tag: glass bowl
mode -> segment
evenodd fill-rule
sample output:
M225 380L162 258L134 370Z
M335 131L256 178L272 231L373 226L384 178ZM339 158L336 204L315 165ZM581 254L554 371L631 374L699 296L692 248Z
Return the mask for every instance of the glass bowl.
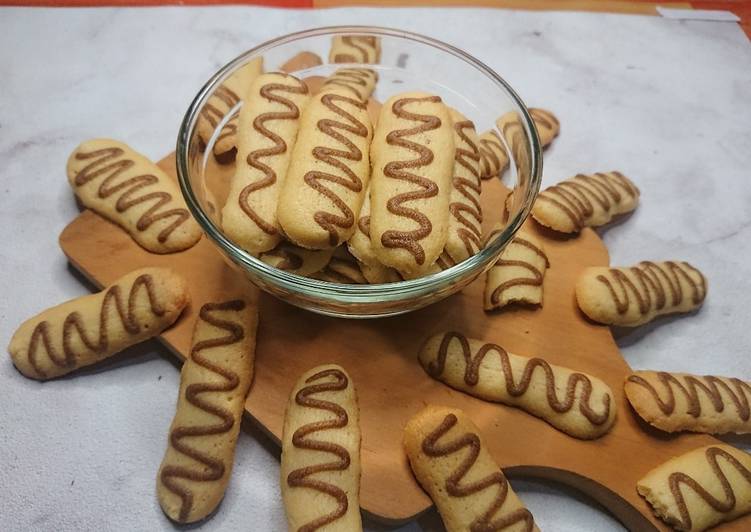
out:
M511 87L493 70L460 49L434 39L405 31L377 27L341 26L314 29L283 36L251 49L222 67L199 91L187 111L179 131L176 150L178 178L187 204L209 239L230 263L243 273L250 282L283 301L318 313L347 318L369 318L395 315L415 310L438 301L460 290L491 267L528 215L540 186L542 167L541 148L537 133L526 107ZM212 190L228 179L232 172L232 165L217 163L213 148L226 126L238 115L242 102L223 99L229 110L223 117L215 112L216 97L222 98L223 83L244 65L261 57L267 72L277 70L299 52L314 52L322 58L324 64L312 66L304 64L287 71L297 77L326 76L344 65L327 62L328 53L334 36L380 37L381 63L366 66L378 71L379 80L373 97L382 103L394 94L409 91L423 91L436 94L475 123L478 134L493 128L499 135L511 160L507 172L513 185L512 201L497 206L497 212L483 212L483 216L503 221L503 229L476 254L452 267L426 277L385 284L339 284L300 276L266 264L233 243L221 229L217 196ZM497 129L496 118L512 112L517 124L512 138ZM208 140L196 130L199 117L211 117L212 134Z

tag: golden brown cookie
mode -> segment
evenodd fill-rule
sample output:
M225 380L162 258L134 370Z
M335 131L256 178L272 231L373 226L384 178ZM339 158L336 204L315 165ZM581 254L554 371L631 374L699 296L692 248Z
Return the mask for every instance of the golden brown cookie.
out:
M370 236L377 257L382 264L396 269L405 278L418 277L427 273L443 250L448 236L449 206L454 157L454 133L448 110L438 96L418 92L395 95L383 105L371 148L373 163L373 174L371 188Z
M543 148L549 145L554 138L558 136L560 129L560 123L553 113L544 109L538 108L529 108L529 113L536 127L541 145Z
M672 459L652 470L637 483L637 490L653 508L655 515L677 530L688 531L702 531L721 523L733 520L751 511L751 455L727 445L719 444L697 449Z
M486 280L484 292L484 310L491 310L503 308L510 303L517 302L533 305L542 305L543 297L543 284L544 276L549 264L542 242L530 231L522 227L503 251L497 261L486 274ZM489 240L493 238L491 233Z
M283 63L279 69L283 72L294 73L298 71L310 69L323 64L321 57L312 52L306 51L302 51Z
M352 381L342 367L331 364L314 368L302 375L292 390L285 415L282 442L281 469L281 490L290 531L305 531L324 530L334 532L356 532L362 530L359 502L360 474L360 442L359 411L355 389Z
M325 250L310 250L296 246L288 242L283 241L274 249L261 254L259 257L262 261L281 270L303 276L308 276L324 269L330 261L334 251L333 249Z
M376 255L370 237L370 192L368 188L358 219L355 231L347 243L348 249L352 256L356 258L359 263L361 272L368 282L372 284L378 284L401 281L401 278L397 271L381 264Z
M335 93L341 94L358 100L367 103L374 90L377 80L377 73L373 70L365 68L341 68L336 71L329 77L325 79L320 89L320 92Z
M495 130L491 130L484 133L478 137L480 155L481 155L479 168L480 170L480 175L482 179L489 179L498 175L505 169L509 162L506 150L498 134Z
M203 149L207 146L217 127L227 114L244 98L254 79L263 72L263 59L259 57L247 63L230 76L222 85L217 88L201 110L196 123L196 132ZM237 114L227 122L219 134L213 148L213 152L218 162L225 164L232 162L235 158L237 125Z
M227 236L249 253L256 255L274 248L281 241L282 236L277 219L278 198L286 176L301 122L300 118L302 110L310 99L306 86L292 75L279 73L270 73L259 76L251 86L240 114L240 130L236 168L226 202L222 211L222 227Z
M615 216L633 211L637 206L640 193L637 187L619 171L589 175L580 174L544 190L538 195L532 210L532 217L541 225L563 233L575 233L586 227L598 227L610 222Z
M366 105L363 101L337 92L331 93L323 91L312 98L302 114L299 135L293 151L291 163L280 194L277 212L278 221L289 240L298 245L310 249L333 249L349 239L355 229L355 222L363 202L370 175L369 147L373 132Z
M126 274L99 293L77 298L48 309L25 321L15 332L7 349L17 369L27 377L42 380L54 378L105 359L129 347L159 334L176 320L190 299L185 280L170 269L162 268L143 268Z
M468 338L457 332L447 332L430 337L419 353L419 361L430 376L454 388L487 401L498 402L517 407L544 420L554 427L574 437L585 439L598 438L610 430L616 418L616 404L612 391L604 382L593 376L563 367L550 364L542 358L530 358L509 353L498 345Z
M436 505L447 531L452 532L503 530L526 531L537 530L532 515L513 491L500 468L488 451L477 427L462 410L430 405L425 408L410 419L404 430L404 447L415 476Z
M360 264L355 257L351 255L345 246L340 246L334 250L330 261L323 269L311 275L311 277L328 282L343 284L367 284L368 280L363 275Z
M605 324L623 326L637 326L650 321L656 317L664 314L689 312L701 307L707 292L707 281L701 272L686 262L658 262L644 261L635 266L615 268L601 267L589 267L582 272L576 283L576 297L579 307L590 319Z
M480 155L478 146L479 141L475 131L474 124L454 109L449 109L454 135L455 153L449 205L449 213L448 234L444 252L455 265L478 252L482 245L482 209L480 201L481 183L479 172Z
M625 394L637 414L649 424L659 429L669 432L686 430L690 431L719 434L728 433L751 433L751 383L734 378L650 371L637 371L627 377L624 387Z
M202 231L189 212L177 184L158 166L125 144L111 139L94 139L81 143L68 158L67 175L71 186L82 204L126 230L141 247L154 253L170 253L188 249L200 239Z
M252 384L257 320L257 309L246 300L238 299L219 303L208 303L202 306L195 324L191 351L182 368L176 412L169 431L169 443L157 477L157 494L162 509L169 518L180 523L191 523L201 520L214 511L223 497L230 478L246 397Z
M357 63L372 64L380 62L381 47L380 38L372 36L356 36L337 36L332 39L332 44L329 56L329 62L334 63Z

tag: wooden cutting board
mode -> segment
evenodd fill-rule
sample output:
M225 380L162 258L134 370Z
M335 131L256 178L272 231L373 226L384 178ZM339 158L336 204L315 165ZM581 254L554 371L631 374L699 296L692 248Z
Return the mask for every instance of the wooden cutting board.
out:
M574 281L585 266L609 264L608 252L595 232L588 229L575 238L559 238L543 233L530 221L531 227L543 237L551 265L545 277L543 309L518 308L490 314L482 310L483 277L462 292L432 306L404 316L374 320L344 320L317 315L288 305L264 293L257 294L260 311L255 380L246 404L246 414L279 444L288 394L299 375L318 364L339 363L350 373L358 392L362 427L362 509L376 518L394 524L411 520L432 504L412 476L401 446L401 431L409 417L429 403L463 408L480 427L493 455L511 477L551 479L575 487L597 500L630 529L646 530L665 529L634 489L638 479L658 464L694 448L718 442L710 436L690 434L668 435L651 429L636 418L624 398L622 383L630 370L619 351L608 327L592 324L579 312L574 299ZM484 402L453 390L429 378L416 360L417 349L428 336L447 329L495 342L517 354L543 357L552 362L596 375L609 384L618 399L618 419L611 433L595 441L581 441L568 436L521 410ZM140 248L123 230L87 210L63 230L59 243L72 264L98 286L107 285L130 270L150 265L171 267L189 279L193 302L177 323L159 338L181 360L189 352L192 327L198 309L207 301L221 301L249 288L243 277L227 264L206 237L190 250L172 255L153 255ZM506 191L499 181L484 182L483 201L486 212L497 212ZM751 515L720 528L739 531L751 529ZM174 158L171 154L159 164L174 177Z

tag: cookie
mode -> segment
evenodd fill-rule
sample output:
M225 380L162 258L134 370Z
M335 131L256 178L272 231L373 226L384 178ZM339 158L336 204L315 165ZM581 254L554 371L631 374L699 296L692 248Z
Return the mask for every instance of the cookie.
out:
M303 276L308 276L324 269L330 261L334 251L333 249L325 250L310 250L299 247L283 240L277 247L270 251L263 253L259 256L260 260L276 268L287 272Z
M199 114L196 124L196 133L203 150L207 146L217 127L229 112L244 98L254 79L263 72L263 58L257 58L247 63L230 76L222 85L218 87L207 101ZM237 117L235 116L222 128L213 147L213 152L218 162L224 164L231 163L235 158L236 147Z
M185 250L196 244L202 234L200 227L189 213L176 182L155 164L125 144L111 139L93 139L82 143L72 152L67 163L67 174L70 185L82 204L126 230L139 245L148 251L163 254Z
M448 236L449 206L455 147L453 127L447 108L438 96L418 92L395 95L383 105L371 148L373 163L370 227L371 239L376 255L381 263L395 269L406 278L414 278L426 274L443 250Z
M332 43L329 56L329 63L358 63L372 64L380 62L381 48L380 38L372 36L356 36L336 36L332 39Z
M539 194L533 206L532 215L537 222L544 226L563 233L575 233L586 227L599 227L609 222L616 216L633 211L637 206L640 193L637 187L621 173L616 171L589 175L579 174L554 186L547 188Z
M257 320L257 309L242 298L219 303L206 303L201 309L194 328L191 353L182 367L176 412L169 431L169 443L157 476L157 494L162 509L169 518L179 523L191 523L203 519L216 509L224 495L232 470L236 443L239 433L246 396L252 384Z
M320 271L310 277L329 282L343 284L367 284L368 280L363 275L360 265L356 259L347 250L345 245L335 249L332 258L326 266Z
M576 438L585 439L598 438L610 430L616 418L616 403L611 389L599 378L563 367L550 364L542 358L531 358L508 353L498 345L468 338L457 332L447 332L430 337L420 351L419 360L426 372L432 377L456 389L481 399L517 407L544 420L554 427Z
M455 265L478 252L482 244L482 209L480 201L481 183L479 172L480 155L478 146L479 142L475 131L474 124L454 109L449 109L454 135L455 152L449 206L448 234L444 252Z
M542 305L543 299L543 284L544 276L549 264L542 242L530 231L522 227L503 251L497 261L487 272L484 293L484 307L486 311L500 309L511 303L517 302L533 305ZM489 241L494 237L490 234Z
M401 281L401 278L397 271L381 264L376 255L370 237L370 191L368 187L362 207L360 211L355 230L347 243L348 250L351 254L359 263L361 273L370 284L378 284Z
M624 387L625 394L636 413L649 424L665 432L689 431L718 434L731 433L751 433L751 383L735 378L650 371L637 371L627 377Z
M637 483L637 491L653 508L655 515L677 530L688 531L702 531L721 523L730 521L751 512L751 455L725 444L719 444L696 449L670 460L651 471Z
M159 334L176 320L189 301L189 294L185 280L168 268L143 268L126 274L99 293L76 298L46 310L27 320L15 331L7 349L15 366L26 377L41 380L54 378L105 359L127 348Z
M313 249L327 249L337 247L352 236L370 176L369 147L373 132L365 102L337 92L331 93L323 91L312 98L302 114L299 135L292 154L292 160L280 194L277 212L279 223L289 240L302 247Z
M411 467L418 481L434 502L448 532L504 530L527 531L538 531L532 515L515 493L498 465L490 454L477 427L462 410L430 405L425 408L410 419L404 430L404 446Z
M482 179L489 179L498 175L505 169L509 162L506 150L498 134L494 129L481 134L478 139L479 143L480 159L479 170Z
M354 532L362 529L359 505L360 471L360 442L359 411L355 389L351 379L341 367L331 364L314 368L302 375L292 390L285 415L282 442L281 469L281 490L290 531L303 531L324 530L334 532Z
M560 129L560 123L553 113L547 110L539 108L529 108L528 111L536 127L542 148L547 147L559 133Z
M615 268L601 267L589 267L582 272L577 281L575 291L579 307L590 319L605 324L623 326L637 326L650 321L656 317L665 314L690 312L700 307L705 299L707 291L707 281L701 272L686 262L658 262L644 261L635 266Z
M281 65L279 69L280 71L288 73L293 73L304 70L310 69L323 64L321 57L314 53L309 51L302 51L291 58Z
M343 68L337 70L329 77L325 79L319 90L322 92L332 93L336 93L356 99L362 102L367 103L374 90L377 80L377 74L374 70L363 68Z
M278 198L289 167L300 124L301 111L310 99L307 88L300 80L288 74L270 73L259 76L252 85L240 113L240 126L241 132L238 142L239 148L235 171L226 203L222 211L222 226L225 233L233 242L254 255L271 250L281 241L282 236L277 219Z

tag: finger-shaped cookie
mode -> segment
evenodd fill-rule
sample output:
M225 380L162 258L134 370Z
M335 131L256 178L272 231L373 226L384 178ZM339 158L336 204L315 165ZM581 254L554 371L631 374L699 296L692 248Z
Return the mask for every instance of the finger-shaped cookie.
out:
M451 532L504 530L527 531L537 530L532 516L512 489L500 468L489 453L478 428L462 410L435 406L428 406L410 419L404 430L404 446L412 469L417 479L436 505L447 531Z
M448 237L443 251L457 264L478 252L481 246L482 220L482 210L480 202L481 184L479 172L479 141L475 131L474 124L454 109L449 109L454 135L455 153L449 207Z
M334 250L332 258L324 268L310 277L329 282L343 284L367 284L368 280L364 277L359 263L355 257L351 255L343 245Z
M546 189L539 194L532 209L532 216L536 221L544 226L563 233L575 233L586 227L598 227L611 221L615 216L633 211L637 206L640 193L637 187L621 173L616 171L589 175L580 174Z
M323 92L312 98L302 114L300 131L286 179L281 190L277 213L279 222L288 238L297 245L311 249L325 249L337 247L352 235L370 177L369 147L373 132L365 102L344 94Z
M518 302L534 305L542 305L543 297L543 284L544 276L549 264L542 242L528 230L522 228L504 250L497 261L486 274L486 280L484 292L484 310L491 310L503 308L509 303Z
M637 414L649 424L667 432L690 431L719 434L728 433L751 433L751 383L735 378L650 371L637 371L627 377L624 387L625 394Z
M306 51L302 51L291 58L281 65L280 69L282 72L293 73L298 71L310 69L323 64L321 57L312 52Z
M189 301L189 295L185 281L170 269L160 268L145 268L129 272L99 293L77 298L48 309L25 321L15 332L7 349L17 369L26 377L41 380L54 378L105 359L129 347L159 334L176 320Z
M111 139L94 139L81 143L69 157L67 165L68 180L76 195L83 205L125 229L138 244L147 250L156 253L170 253L188 249L198 241L202 234L200 228L188 211L177 184L155 164L125 144Z
M505 169L509 162L505 147L503 145L498 134L494 129L486 132L479 136L480 165L479 165L480 175L482 179L488 179L499 175Z
M719 444L697 449L674 458L652 470L637 483L637 490L649 503L658 517L677 530L688 531L702 531L721 523L733 520L751 511L751 455L729 445Z
M590 319L605 324L623 326L637 326L650 321L656 317L664 314L689 312L701 307L707 292L707 282L702 273L688 263L671 261L661 262L644 261L635 266L614 268L604 267L590 267L585 269L577 280L575 291L579 307Z
M320 89L321 92L337 93L354 98L362 102L367 102L374 90L377 79L377 74L374 70L365 68L344 68L336 70L330 77L325 79Z
M170 427L169 443L157 477L157 495L163 511L173 520L180 523L191 523L205 518L216 508L224 495L232 470L236 445L246 398L253 378L257 317L256 308L243 298L219 303L207 303L201 309L194 328L191 353L182 367L176 413Z
M335 36L332 40L332 44L329 56L329 62L334 63L355 63L374 64L380 62L381 47L380 38L372 36L356 36Z
M222 225L225 232L236 244L252 254L258 254L272 249L280 242L282 237L277 219L278 198L289 167L300 124L301 111L310 98L306 85L292 75L279 73L270 73L259 76L253 83L240 112L240 132L236 168L226 203L222 211Z
M285 241L283 241L274 249L261 254L259 257L262 261L281 270L303 276L307 276L320 271L325 268L330 261L334 251L333 249L323 250L309 250L295 245Z
M282 443L281 468L281 490L290 531L305 531L324 530L332 532L355 532L362 529L359 505L360 471L360 442L359 411L355 389L352 381L343 368L336 365L325 365L314 368L302 375L292 390L285 416Z
M539 108L529 108L528 110L537 130L541 145L543 148L549 145L554 138L558 136L560 129L560 123L553 113L547 110Z
M487 401L499 402L520 408L531 414L541 418L556 428L574 437L585 439L593 439L601 436L610 430L616 418L615 399L610 388L598 378L563 367L550 364L542 358L530 358L509 353L498 345L468 338L459 333L447 332L430 337L419 353L419 360L428 374L451 387Z
M373 163L370 227L371 239L376 254L381 263L396 269L406 278L418 277L426 273L433 265L445 246L448 234L449 205L454 157L454 132L447 108L439 97L417 92L396 95L389 99L382 108L371 148Z
M401 281L401 278L397 271L381 264L376 255L370 237L370 191L368 187L359 215L355 230L347 243L348 249L360 264L360 269L362 274L370 284L378 284Z
M196 124L196 132L200 142L205 147L209 142L219 124L225 117L245 96L255 78L263 72L263 58L256 58L240 68L221 85L214 92L200 111ZM214 145L213 152L218 162L225 164L233 161L236 143L237 121L235 116L223 127Z

